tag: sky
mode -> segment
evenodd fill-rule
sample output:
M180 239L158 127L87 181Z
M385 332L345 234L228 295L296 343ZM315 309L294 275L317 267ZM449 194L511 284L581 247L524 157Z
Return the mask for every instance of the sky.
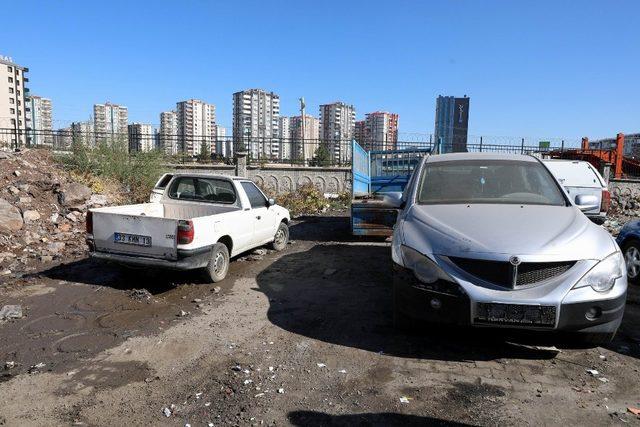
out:
M298 97L305 96L308 114L319 115L318 105L340 100L355 105L358 120L366 113L379 110L398 113L401 138L433 133L436 96L441 95L470 96L469 134L474 135L556 138L602 137L640 131L640 2L635 0L567 1L493 1L489 0L387 1L252 1L111 1L91 2L52 0L4 3L2 7L5 17L16 16L20 19L4 19L0 31L0 55L11 56L16 63L28 67L30 93L52 99L54 127L90 118L93 103L111 102L128 106L129 120L157 124L160 112L174 109L176 102L194 97L216 105L217 123L232 127L232 92L257 87L280 94L282 115L298 115Z

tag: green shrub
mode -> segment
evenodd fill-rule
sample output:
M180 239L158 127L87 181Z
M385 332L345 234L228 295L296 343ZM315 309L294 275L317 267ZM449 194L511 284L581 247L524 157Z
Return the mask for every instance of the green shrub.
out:
M148 152L129 153L127 143L123 141L102 142L94 148L90 148L81 142L73 141L71 155L63 156L58 158L67 170L82 175L100 177L117 180L123 187L132 202L141 202L148 199L150 191L162 172L163 158L162 152L155 150Z

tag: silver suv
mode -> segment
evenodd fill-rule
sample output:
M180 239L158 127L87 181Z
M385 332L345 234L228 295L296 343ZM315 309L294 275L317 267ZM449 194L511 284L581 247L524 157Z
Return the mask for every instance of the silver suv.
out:
M531 156L481 153L458 153L425 157L414 172L402 196L401 209L393 236L392 254L394 266L394 309L396 323L402 326L417 320L449 323L479 327L500 327L571 332L588 342L598 344L610 342L621 323L626 299L627 282L623 257L613 238L602 228L591 222L581 211L593 209L599 202L593 195L580 195L573 201L541 161Z

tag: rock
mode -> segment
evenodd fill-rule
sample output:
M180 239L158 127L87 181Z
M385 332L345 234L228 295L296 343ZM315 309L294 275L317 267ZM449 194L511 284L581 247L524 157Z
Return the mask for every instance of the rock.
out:
M5 362L5 370L9 370L14 368L15 366L15 362L13 361L9 361Z
M219 293L221 291L221 287L219 286L215 286L212 291L215 293Z
M80 213L86 210L87 209L87 205L85 204L77 204L79 205L74 205L69 207L69 210L72 212L77 213L75 214Z
M10 153L9 153L5 151L0 151L0 159L2 160L9 159L11 157Z
M47 245L47 250L50 252L55 254L63 251L65 247L66 246L64 242L52 242Z
M165 417L170 417L172 414L171 410L169 408L165 407L162 411Z
M94 194L93 196L92 194L87 204L90 206L103 206L108 204L107 196L98 194Z
M53 257L49 255L44 255L40 256L40 261L44 263L49 263L53 261Z
M15 319L19 319L23 317L22 307L19 305L4 305L0 311L0 320Z
M254 255L263 256L267 254L267 250L263 248L258 248L260 249L255 249L253 252Z
M40 214L35 210L28 210L23 213L23 218L25 223L28 223L36 221L40 219Z
M0 234L8 234L19 230L23 227L24 221L20 213L19 209L12 205L4 199L0 199Z
M91 189L85 185L79 183L73 182L63 187L63 188L59 193L59 203L66 206L70 206L84 203L91 195Z
M8 189L11 194L15 195L19 193L20 191L17 187L13 186L9 186Z
M21 176L21 172L19 170L15 170L14 173L14 174L16 177L20 177Z
M20 203L29 204L31 203L33 199L31 197L27 196L23 197L20 197L19 200Z
M63 223L63 224L58 225L58 231L65 233L70 231L72 227L71 226L71 225L67 223Z
M72 222L76 222L77 220L77 218L74 212L71 212L64 217L66 218Z
M56 224L58 220L59 216L59 214L57 213L53 213L50 217L50 221L51 223Z
M18 184L17 186L19 190L24 192L28 192L30 187L29 184L24 183L22 184Z

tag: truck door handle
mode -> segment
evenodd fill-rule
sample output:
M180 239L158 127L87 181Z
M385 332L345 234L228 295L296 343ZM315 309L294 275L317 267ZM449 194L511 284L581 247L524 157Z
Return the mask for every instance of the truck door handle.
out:
M261 216L256 216L256 219L260 220L261 218Z

